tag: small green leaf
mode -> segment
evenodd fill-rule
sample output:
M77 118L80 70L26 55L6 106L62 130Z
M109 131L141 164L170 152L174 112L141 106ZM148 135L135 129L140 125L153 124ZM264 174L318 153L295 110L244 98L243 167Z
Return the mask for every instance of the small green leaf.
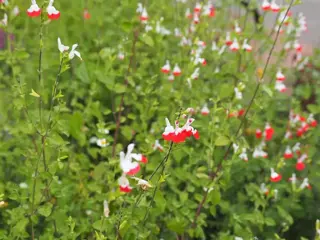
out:
M40 215L47 217L50 216L50 215L52 211L52 207L53 207L52 203L49 203L49 202L43 205L44 206L39 207L38 211Z
M155 46L154 45L154 42L152 38L150 36L146 35L142 38L142 40L143 42L151 47Z
M38 98L41 96L32 89L31 93L30 94L30 95Z
M218 146L225 146L229 144L230 142L229 138L226 136L219 136L215 141L215 145Z
M215 205L219 204L221 199L221 195L219 190L213 189L215 190L212 190L209 194L208 198L210 202L214 205Z

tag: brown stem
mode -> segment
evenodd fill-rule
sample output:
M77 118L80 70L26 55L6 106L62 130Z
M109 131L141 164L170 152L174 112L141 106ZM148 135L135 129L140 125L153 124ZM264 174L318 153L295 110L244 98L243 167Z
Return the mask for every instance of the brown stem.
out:
M131 49L131 54L127 70L125 78L125 89L127 88L128 84L128 79L127 79L131 70L134 60L136 52L136 45L138 38L140 30L140 28L139 28L134 31L134 37ZM114 140L112 150L112 157L115 157L115 153L117 141L119 133L121 123L122 109L124 102L124 100L125 92L124 92L121 97L120 104L118 110L118 116L116 122L116 127L114 135Z
M259 90L260 86L265 75L267 69L274 49L278 39L280 32L280 30L289 11L292 5L294 0L291 0L290 4L289 5L284 18L280 24L274 42L270 51L262 74L256 87L253 95L250 101L246 111L238 128L235 135L237 139L239 137L238 135L246 119L246 117L249 111L250 110ZM226 160L232 146L233 142L231 141L226 151L222 160L219 164L216 170L211 176L211 181L215 181L214 180L218 174L222 169L222 164L223 160ZM206 200L208 193L208 188L203 195L202 201L200 203L197 209L195 217L192 224L192 228L196 228L196 222L201 212L201 210Z

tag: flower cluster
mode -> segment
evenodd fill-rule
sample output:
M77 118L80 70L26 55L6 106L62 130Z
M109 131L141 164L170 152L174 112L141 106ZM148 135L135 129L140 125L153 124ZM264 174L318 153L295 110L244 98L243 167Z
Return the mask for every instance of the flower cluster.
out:
M184 126L180 128L179 125L179 121L176 121L175 124L175 128L171 125L167 117L165 120L166 121L166 125L165 130L162 135L163 139L167 141L172 141L175 143L179 143L183 142L188 138L192 136L196 139L199 139L200 137L198 130L194 129L191 125L194 121L194 119L192 118L188 118L187 121Z
M47 14L49 19L54 20L58 19L60 16L60 11L59 11L53 6L54 0L50 0L46 10L47 10ZM27 9L27 13L29 17L36 17L40 16L41 12L41 9L36 2L36 0L31 0L31 6Z

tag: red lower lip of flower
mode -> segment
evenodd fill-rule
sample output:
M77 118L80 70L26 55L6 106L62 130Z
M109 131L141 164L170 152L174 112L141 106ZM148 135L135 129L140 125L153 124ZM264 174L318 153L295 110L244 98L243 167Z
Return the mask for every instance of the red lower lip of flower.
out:
M313 121L312 121L310 125L313 127L316 127L317 125L317 121L315 120Z
M234 42L230 41L226 41L226 45L228 46L232 46L230 45Z
M52 20L56 20L59 19L60 15L60 12L56 14L48 14L48 18Z
M140 16L140 20L142 21L146 21L150 18L144 16Z
M292 152L291 154L284 154L284 158L287 159L291 159L293 156Z
M277 11L278 13L280 9L276 8L272 9L272 11L276 13Z
M31 12L27 11L28 16L31 17L35 17L40 16L41 12L41 8L39 11L33 11Z
M245 110L243 109L242 109L238 111L238 117L240 117L244 115L245 114Z
M296 165L296 170L301 171L305 169L305 164L302 162L298 162Z
M146 156L142 155L142 157L141 162L146 164L147 162L148 164L148 158Z
M283 176L279 175L278 176L274 178L270 177L270 181L273 182L277 182L281 181L282 177Z
M208 112L201 112L201 115L206 116L210 113Z
M126 173L128 175L133 175L137 174L140 170L140 165L136 165L138 166L132 169L129 169L131 170Z
M91 18L91 14L86 10L84 12L84 19L88 19L87 20Z
M128 193L132 191L132 188L128 186L119 186L120 191L123 192Z
M163 132L162 136L164 140L168 141L172 141L174 136L174 133L171 133L165 134Z
M173 72L173 75L176 76L180 76L181 74L181 72Z
M197 141L200 137L200 135L198 131L196 131L193 135L196 140L197 138Z
M209 17L214 17L215 15L215 10L211 10L209 14Z
M166 69L161 69L162 72L166 74L168 74L170 71Z
M268 7L263 7L261 8L265 11L267 11L271 9L270 6L266 6Z

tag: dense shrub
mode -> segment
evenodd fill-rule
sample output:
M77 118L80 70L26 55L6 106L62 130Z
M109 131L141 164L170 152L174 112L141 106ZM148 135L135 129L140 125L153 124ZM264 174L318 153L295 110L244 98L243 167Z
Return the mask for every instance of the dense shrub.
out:
M316 118L320 111L318 94L319 60L317 55L309 59L302 55L298 37L307 30L304 15L293 16L290 10L298 1L288 1L278 9L275 0L268 9L267 2L230 0L198 3L184 0L166 0L137 2L132 0L112 1L95 0L73 1L38 1L39 10L33 1L11 0L1 3L3 19L1 23L6 36L5 47L0 53L1 66L0 137L1 170L0 175L0 239L310 239L319 238L320 225L315 230L315 223L319 215L319 130ZM265 15L274 15L277 19L272 30L264 26ZM291 65L285 64L289 51L296 56ZM281 46L279 50L275 49L276 44Z

